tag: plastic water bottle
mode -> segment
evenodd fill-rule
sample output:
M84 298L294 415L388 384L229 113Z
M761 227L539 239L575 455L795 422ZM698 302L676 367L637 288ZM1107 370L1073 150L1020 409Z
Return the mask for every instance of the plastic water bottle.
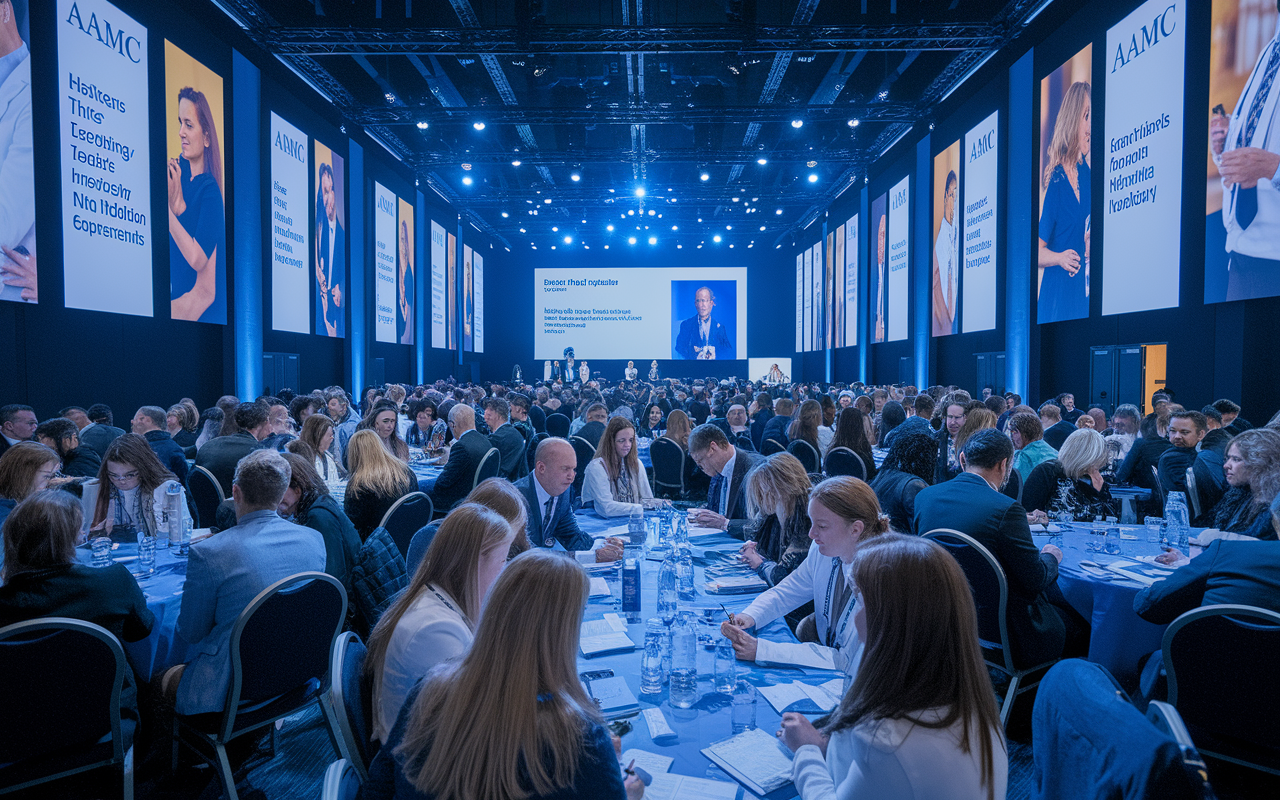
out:
M678 547L677 575L678 581L678 596L680 601L687 602L692 602L696 600L696 592L694 584L694 570L691 547L686 541Z
M138 562L142 573L148 575L154 572L156 559L156 538L143 531L138 534Z
M184 517L182 506L183 502L183 496L182 487L175 482L170 483L165 493L164 516L161 526L163 531L167 533L170 547L179 546L182 540L183 530L182 521Z
M642 661L640 690L644 694L659 694L662 690L664 682L663 661L664 640L669 634L668 629L660 618L650 618L647 623Z
M667 623L661 642L661 651L662 659L661 663L662 675L662 680L664 685L668 684L670 678L672 667L673 639L673 625Z
M672 662L669 699L672 707L688 709L698 701L697 674L697 638L694 626L687 618L680 618L672 634Z
M1189 545L1190 525L1189 514L1185 498L1182 492L1169 492L1165 506L1165 517L1168 522L1168 534L1170 546L1175 547L1184 554L1189 555Z
M689 540L687 516L681 515L676 520L675 525L673 546L687 545Z
M714 687L716 692L727 694L732 694L735 688L736 674L737 669L736 664L737 659L731 642L726 638L722 637L715 650L714 671Z
M622 572L622 607L628 623L637 623L641 621L641 578L638 558L628 557L624 561Z
M178 549L177 556L183 558L188 557L193 531L193 523L190 517L183 516L180 523L181 529L181 535Z
M643 510L640 505L636 505L633 509L629 518L628 531L631 545L638 548L643 548L646 542L647 534Z
M670 625L676 616L678 603L678 572L675 553L673 552L665 558L659 570L658 579L657 610L658 615L666 625Z

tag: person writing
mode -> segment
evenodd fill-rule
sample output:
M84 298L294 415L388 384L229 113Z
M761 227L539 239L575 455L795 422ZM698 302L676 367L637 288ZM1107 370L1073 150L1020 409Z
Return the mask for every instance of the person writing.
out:
M219 323L226 322L226 301L223 274L226 268L223 168L218 135L213 122L213 114L204 93L186 86L178 94L178 136L181 147L180 157L168 160L168 229L170 236L170 285L171 315L173 319Z
M776 585L795 570L807 556L810 546L808 535L811 525L807 509L811 482L800 461L788 453L779 453L768 457L747 474L746 487L747 504L752 516L746 528L748 539L739 551L741 559L770 586Z
M582 496L584 505L591 503L598 514L604 517L628 516L637 508L643 509L661 505L661 501L655 500L646 474L638 459L634 426L629 420L620 416L610 420L600 439L595 455L586 468Z

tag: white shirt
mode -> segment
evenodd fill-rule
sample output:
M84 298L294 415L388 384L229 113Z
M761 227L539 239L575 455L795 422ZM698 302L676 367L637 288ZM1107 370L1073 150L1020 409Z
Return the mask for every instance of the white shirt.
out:
M957 289L958 279L958 249L957 228L952 222L948 222L944 217L941 221L935 246L934 253L939 265L939 275L944 284L943 297L948 317L953 320L955 316L955 301L958 295Z
M720 494L719 505L716 512L723 516L727 516L727 507L736 458L736 447L730 446L731 456L720 471L720 474L724 480Z
M4 434L0 434L6 441L11 447L21 442L22 440L13 439Z
M643 504L620 502L614 498L607 470L602 458L594 458L589 463L585 471L582 492L583 503L593 502L596 511L599 515L607 518L629 516L635 508L640 508L643 512ZM642 470L640 475L632 474L631 479L641 499L653 499L653 493L646 475Z
M316 458L315 463L316 471L324 481L331 493L335 491L341 483L341 477L335 459L327 452L319 454Z
M1265 259L1280 260L1280 170L1270 179L1257 183L1257 215L1247 229L1241 229L1235 217L1238 192L1232 187L1223 186L1223 219L1227 232L1226 251ZM1280 20L1276 32L1261 52L1232 115L1224 144L1224 153L1234 150L1247 125L1248 115L1263 78L1272 50L1280 46ZM1240 143L1245 147L1256 147L1280 154L1280 74L1278 74L1269 91L1251 140Z
M397 623L388 643L381 675L375 677L375 697L372 707L374 718L373 733L377 740L385 743L408 694L414 685L438 664L462 655L468 650L473 638L471 626L461 612L459 604L442 589L428 585Z
M828 742L825 759L817 745L804 745L796 751L793 761L793 780L802 800L932 800L937 797L952 800L986 800L988 793L981 781L980 751L976 736L971 736L969 754L960 749L963 720L946 729L934 729L916 725L907 720L882 719L870 721L835 732ZM989 731L992 742L994 799L1004 800L1007 791L1008 759L1004 744L996 731ZM932 709L918 713L919 719L941 719L940 711Z
M699 347L709 343L711 323L711 319L709 316L704 320L699 317L699 333L701 340Z
M558 506L559 497L553 498L545 489L534 474L531 477L538 503L538 512L545 526L547 519L555 517ZM575 559L581 564L596 564L595 553L604 543L604 539L599 537L593 537L593 543L590 550L574 551ZM550 549L562 552L567 552L558 540L554 540ZM545 534L541 531L536 532L538 537L535 543L541 543L545 538ZM548 499L552 500L550 507L546 507ZM586 480L584 475L584 490Z

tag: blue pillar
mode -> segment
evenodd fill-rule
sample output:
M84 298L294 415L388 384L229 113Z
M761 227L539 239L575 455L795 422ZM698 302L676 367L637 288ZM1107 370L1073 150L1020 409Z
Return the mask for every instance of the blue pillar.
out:
M350 313L346 342L348 371L347 378L349 388L356 393L352 401L358 400L358 394L365 383L366 361L366 329L365 268L366 245L365 226L366 216L365 185L363 170L363 149L355 140L349 140L348 169L348 232L349 254L348 287L350 298L348 305Z
M931 343L932 255L931 205L930 198L932 183L931 157L932 137L930 133L917 142L914 187L914 252L915 256L914 297L914 365L915 383L918 389L922 390L929 385L929 364Z
M430 248L429 235L429 223L423 194L419 190L416 194L415 215L415 249L414 262L416 266L414 307L415 311L414 327L417 332L415 338L416 372L416 384L421 385L425 383L426 365L426 353L430 345L431 331L429 325L431 296L431 269L429 261Z
M1001 202L1007 210L1005 236L1007 244L1004 272L1006 276L1005 344L1006 360L1005 390L1019 393L1027 402L1031 401L1030 382L1032 322L1031 315L1032 280L1035 274L1036 248L1032 237L1035 177L1034 173L1033 132L1033 48L1012 65L1009 71L1009 100L1007 120L1007 197Z
M233 166L233 244L234 261L232 265L233 315L234 368L236 392L239 397L251 399L261 394L262 384L264 310L263 305L263 251L262 204L260 74L259 69L238 52L232 51L233 112L236 123L233 129L235 160Z
M869 382L869 357L871 333L870 316L870 298L867 290L870 258L870 198L868 185L865 181L860 193L858 252L858 292L856 301L858 306L857 334L858 352L858 380L865 384Z

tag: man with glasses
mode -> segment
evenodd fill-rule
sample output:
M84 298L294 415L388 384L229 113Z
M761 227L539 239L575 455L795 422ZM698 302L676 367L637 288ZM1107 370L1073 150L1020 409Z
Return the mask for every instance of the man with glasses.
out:
M945 402L943 413L943 425L936 434L939 444L939 454L935 471L935 485L949 480L962 471L954 445L954 439L965 421L968 398L967 394L962 398L954 395Z
M33 439L38 422L34 409L30 406L18 404L11 404L0 407L0 456L4 453L9 447L22 441L28 441Z
M691 521L695 524L728 532L739 540L744 538L743 528L748 516L744 486L745 478L750 469L762 460L757 454L732 446L722 429L709 423L694 428L689 437L688 451L697 466L711 478L707 508L691 511Z

